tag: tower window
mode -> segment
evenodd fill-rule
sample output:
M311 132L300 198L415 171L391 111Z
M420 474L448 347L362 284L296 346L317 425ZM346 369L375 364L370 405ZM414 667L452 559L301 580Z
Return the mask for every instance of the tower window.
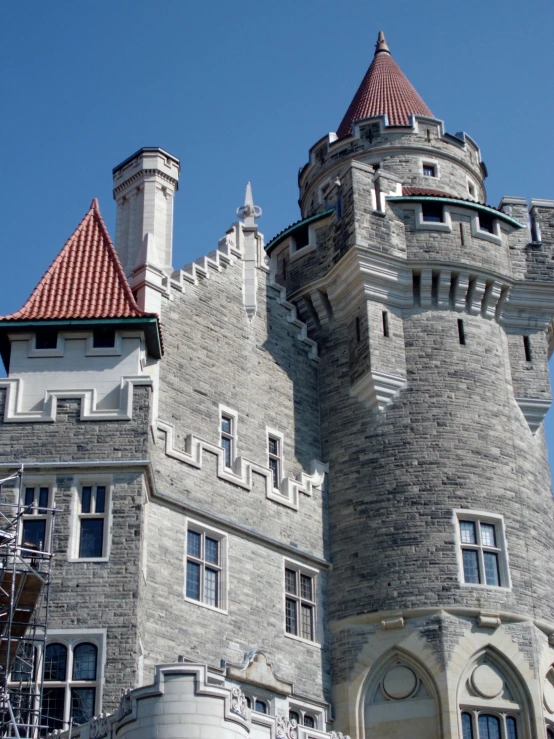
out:
M422 220L425 222L443 222L443 208L442 204L426 202L422 204Z
M115 330L107 328L100 328L94 330L93 335L93 348L111 348L115 347Z
M388 311L382 311L382 320L383 336L388 338L389 336L389 326Z
M507 587L509 583L509 578L504 535L502 519L458 510L457 514L458 536L460 547L461 577L462 582L467 584L494 587Z
M524 334L523 338L523 342L524 348L525 358L527 362L531 362L532 360L532 355L531 348L530 337Z
M48 349L57 349L57 344L58 334L57 330L51 329L41 329L37 331L35 338L35 348L43 350Z
M459 342L461 346L466 344L466 342L464 324L463 319L458 319L457 321Z
M480 230L490 233L493 233L494 229L494 220L491 214L485 213L479 213L479 226Z
M50 488L46 486L36 486L32 487L25 487L23 501L22 499L23 508L21 538L22 557L33 556L28 550L35 551L44 551L49 549L51 522L51 511L52 505Z
M436 177L436 169L435 165L423 163L423 175L426 176L432 177Z
M471 198L475 198L476 194L476 190L474 185L472 182L468 181L468 191L469 195Z

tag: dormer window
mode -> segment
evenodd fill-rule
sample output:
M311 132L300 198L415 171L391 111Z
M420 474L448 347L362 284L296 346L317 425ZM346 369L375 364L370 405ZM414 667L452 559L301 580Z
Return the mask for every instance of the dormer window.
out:
M432 177L436 177L436 169L435 165L431 164L424 163L423 166L423 175L426 176Z
M98 329L95 329L93 333L93 348L97 349L102 348L111 348L115 347L115 330L107 328L102 328Z
M493 218L491 214L485 213L479 213L479 226L480 230L485 231L489 233L494 233L493 224Z
M422 220L425 222L430 222L439 223L443 222L443 208L442 204L436 203L431 203L422 203Z
M57 344L58 334L57 330L49 329L41 329L37 331L35 339L35 348L44 350L47 349L57 349Z

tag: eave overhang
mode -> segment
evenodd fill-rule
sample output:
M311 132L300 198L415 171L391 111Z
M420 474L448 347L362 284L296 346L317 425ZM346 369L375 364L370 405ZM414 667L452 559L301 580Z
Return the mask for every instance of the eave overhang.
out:
M335 208L331 208L308 218L297 221L279 233L269 241L265 248L268 253L285 239L294 234L295 231L309 224L323 219L331 215L335 212Z
M492 207L471 201L449 197L409 195L403 195L401 196L386 196L386 200L392 202L441 202L446 204L462 206L471 210L488 214L495 218L503 221L515 228L525 228L523 224L504 213Z

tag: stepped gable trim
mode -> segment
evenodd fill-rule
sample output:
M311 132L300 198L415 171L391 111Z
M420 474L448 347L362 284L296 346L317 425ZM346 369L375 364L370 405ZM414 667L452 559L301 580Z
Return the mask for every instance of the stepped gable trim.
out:
M144 312L137 305L99 210L98 200L95 198L85 216L41 279L24 305L18 311L0 318L1 322L32 321L58 319L90 319L154 317L154 314Z
M203 451L217 456L217 477L250 492L253 486L252 474L256 473L265 479L266 498L279 504L294 510L299 510L299 493L311 497L315 488L321 489L329 466L315 459L310 462L310 472L300 472L299 479L285 477L281 482L279 491L274 491L272 471L267 467L240 456L235 460L232 471L225 467L224 451L222 447L190 434L186 437L184 450L180 450L175 447L175 440L174 426L158 419L157 428L164 436L164 453L170 457L197 469L203 469Z
M394 126L408 126L412 115L419 115L434 118L432 113L392 57L385 39L384 34L380 31L377 43L374 58L350 104L336 132L338 140L347 136L352 132L353 124L357 121L386 114L388 124Z
M299 220L284 229L271 239L265 247L267 253L270 251L298 228L320 220L334 213L336 208L331 208L308 218Z
M412 201L417 202L434 201L432 202L441 201L456 204L489 214L504 221L517 228L523 228L526 226L493 206L478 203L473 200L461 198L435 189L403 186L402 191L404 193L400 196L386 196L386 200L395 202Z

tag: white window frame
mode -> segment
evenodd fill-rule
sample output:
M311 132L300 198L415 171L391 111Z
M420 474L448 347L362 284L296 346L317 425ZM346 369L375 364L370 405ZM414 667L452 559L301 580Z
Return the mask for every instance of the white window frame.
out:
M93 716L98 715L102 709L103 691L106 660L106 636L107 632L105 628L94 628L92 629L48 629L46 644L38 642L34 648L37 650L34 667L37 677L31 684L51 688L65 688L64 705L64 723L68 725L71 707L71 688L95 688L95 701ZM93 643L97 649L96 680L83 681L72 680L74 649L84 643ZM51 644L62 644L67 650L66 681L42 681L43 672L44 650ZM19 685L19 683L12 683L12 685ZM64 730L69 727L65 725Z
M323 714L321 709L316 709L303 703L291 699L289 702L289 719L290 717L290 712L293 711L299 715L300 721L298 726L303 728L307 731L313 730L317 731L322 730L323 722ZM311 716L314 720L314 727L309 727L305 726L304 721L306 715Z
M223 468L226 470L234 470L234 465L237 457L238 441L238 412L226 406L219 404L219 445L222 450ZM231 443L230 448L230 466L226 466L225 451L221 441L224 436L230 439ZM223 432L222 429L222 422L224 417L231 418L231 433Z
M452 221L449 207L446 203L442 203L443 209L443 222L424 221L423 216L423 210L421 202L414 202L416 218L415 220L416 230L428 230L446 232L452 232Z
M19 529L19 545L23 547L23 534L24 522L30 520L45 520L45 539L42 551L52 551L52 531L53 515L52 510L55 506L56 485L52 479L42 477L28 476L23 477L21 508L21 523ZM40 488L48 488L48 499L45 513L41 513L38 505ZM29 488L35 488L33 509L28 513L24 512L26 508L25 503L26 490ZM25 557L32 556L30 552L26 552L21 554Z
M489 512L465 509L455 509L454 514L454 524L457 550L458 576L460 585L467 588L490 589L497 591L507 591L512 590L507 543L505 532L504 519L503 515L496 515ZM479 553L478 558L480 577L484 578L483 550L490 550L498 554L498 566L501 585L490 585L485 582L475 583L465 582L462 549L476 549ZM478 524L484 523L494 525L497 547L488 547L481 544L480 534L477 535L477 544L473 545L462 543L460 531L460 522L461 521L472 521ZM476 531L480 533L480 527L476 524Z
M318 613L319 589L319 571L294 560L287 558L283 558L283 627L285 636L303 643L320 646L319 622ZM304 602L312 607L312 631L313 639L307 639L301 636L301 606L297 608L297 623L299 634L294 634L287 631L286 624L286 605L287 599L295 599L299 606ZM310 601L301 597L301 592L300 575L306 575L312 579L312 600ZM296 595L287 592L286 587L286 570L294 570L297 574L297 591Z
M480 715L489 715L493 716L499 720L500 728L500 739L508 739L506 720L508 717L515 718L518 736L518 739L524 739L524 735L523 716L521 709L500 708L491 706L489 707L479 707L462 705L464 706L460 706L459 717L459 736L462 737L463 726L462 721L462 714L465 713L471 715L473 739L479 739L479 735L478 720Z
M284 434L266 426L266 442L267 464L270 471L270 482L274 490L280 491L281 483L285 476L284 469ZM273 473L270 464L270 459L274 459L278 461L277 469L278 483L276 487L273 483ZM270 453L269 448L270 439L278 442L278 454L274 454Z
M36 343L36 332L31 335L28 342L28 347L27 356L30 358L40 358L63 357L65 352L65 335L61 332L57 330L57 343L56 348L44 349L37 348ZM23 339L22 334L17 338ZM56 330L54 326L52 330Z
M94 332L87 334L85 350L85 356L118 356L122 354L122 336L119 331L115 330L114 347L94 347Z
M439 161L426 158L420 159L420 175L427 178L429 180L434 181L440 179L440 168ZM428 175L424 174L424 167L434 167L435 175Z
M194 519L186 517L185 522L184 563L183 596L185 601L219 613L228 614L228 536L223 532ZM219 542L219 562L215 566L211 563L207 563L201 551L201 557L197 558L188 554L188 537L189 529L201 535L203 542L206 536ZM214 606L203 601L204 569L206 565L219 571L218 596L219 606ZM189 559L201 565L200 589L200 600L187 596L187 563Z
M113 492L113 481L111 477L99 476L83 476L75 480L72 486L71 507L71 523L68 547L68 561L91 562L102 562L109 561L111 546L113 518L112 508ZM87 519L94 519L102 518L104 522L103 530L102 557L83 557L79 556L81 533L81 521ZM105 504L103 513L97 513L93 511L86 513L81 513L82 493L83 487L92 487L91 503L96 500L96 490L98 486L105 487Z
M275 698L268 693L267 694L262 690L257 690L250 685L247 686L241 685L241 689L246 699L251 704L247 707L251 711L252 717L275 716ZM256 701L260 701L266 704L267 708L267 713L256 711L255 706Z

